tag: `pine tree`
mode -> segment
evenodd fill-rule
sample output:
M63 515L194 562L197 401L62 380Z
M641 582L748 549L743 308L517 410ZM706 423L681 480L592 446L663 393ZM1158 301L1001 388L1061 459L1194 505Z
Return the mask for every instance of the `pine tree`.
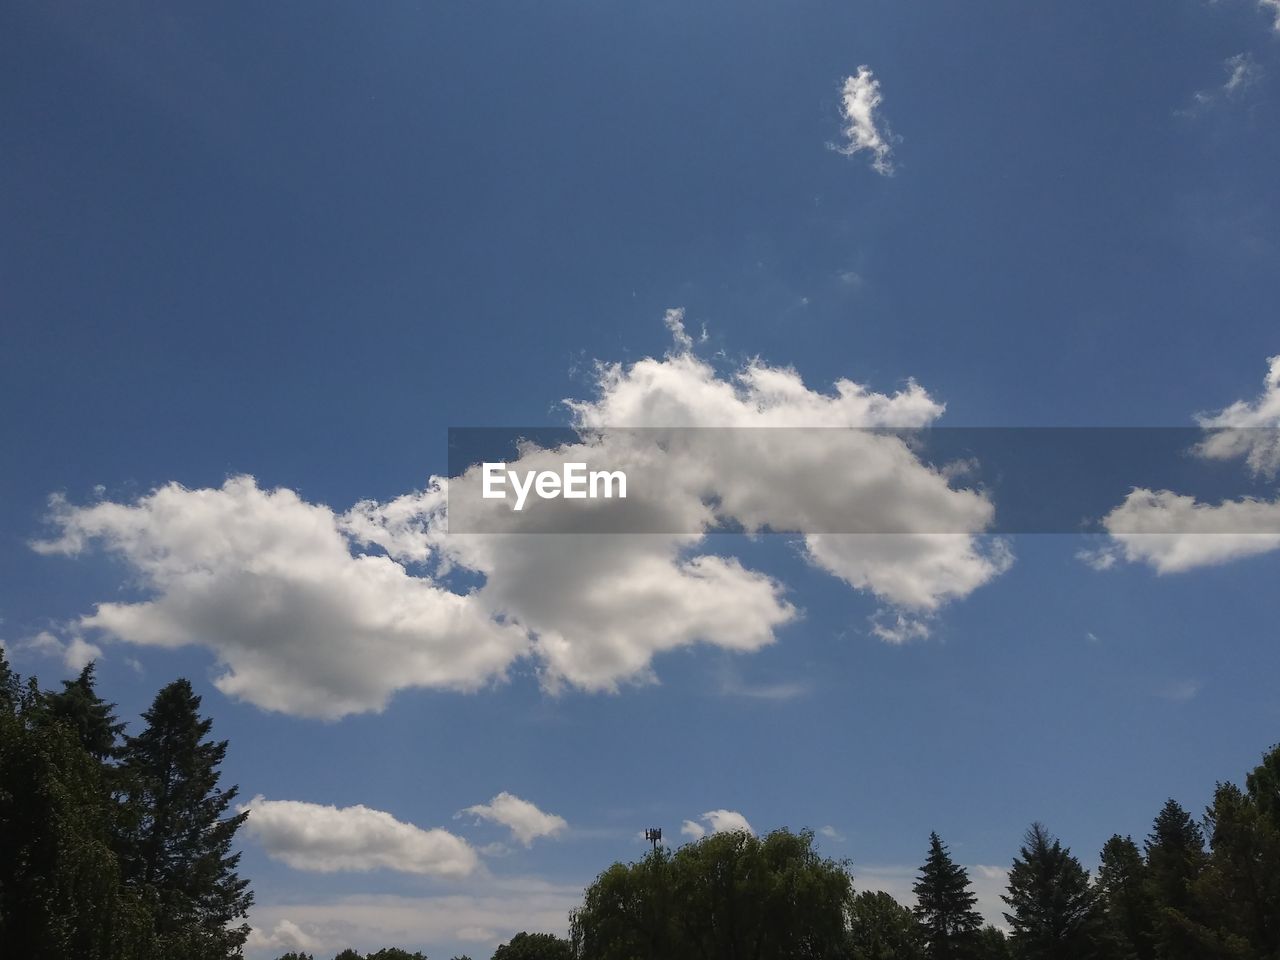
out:
M1004 915L1010 925L1015 953L1023 960L1090 960L1099 954L1102 926L1095 890L1091 887L1088 873L1074 856L1038 822L1028 830L1021 849L1010 870L1008 894L1002 897L1013 911Z
M63 691L43 695L45 708L52 717L68 725L76 734L87 752L102 763L117 758L120 751L119 739L125 727L123 723L117 722L114 712L115 704L104 701L96 694L95 663L89 662L75 680L63 681Z
M982 926L982 918L974 908L977 898L970 888L970 882L965 868L952 862L946 847L936 832L930 834L930 851L913 890L918 902L915 912L923 928L927 955L932 960L952 960L972 955L977 935Z
M79 960L143 960L152 956L149 918L137 895L121 887L119 866L112 842L112 804L103 783L101 763L84 749L73 727L50 719L34 681L9 710L0 711L0 955L27 958L75 958Z
M144 893L154 912L156 932L166 955L191 960L217 960L238 955L248 933L248 925L230 926L235 920L244 918L253 900L247 882L235 872L241 855L231 852L232 840L248 813L227 815L238 789L219 789L220 768L228 743L207 740L213 722L199 716L200 699L185 679L163 687L144 716L146 729L127 740L123 763L128 821L124 841L125 880Z
M1101 855L1098 885L1113 955L1119 960L1153 960L1155 909L1147 883L1146 866L1139 850L1132 838L1113 835L1104 846Z
M1191 928L1201 920L1195 901L1194 888L1207 863L1203 830L1176 801L1169 799L1156 818L1146 844L1148 888L1156 905L1155 934L1158 955L1164 960L1202 960L1203 947Z

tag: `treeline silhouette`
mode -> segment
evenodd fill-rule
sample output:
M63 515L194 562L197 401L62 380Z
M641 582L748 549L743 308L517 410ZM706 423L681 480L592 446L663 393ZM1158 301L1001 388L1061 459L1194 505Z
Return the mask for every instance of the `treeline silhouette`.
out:
M1221 782L1200 821L1170 799L1141 843L1116 834L1103 846L1096 878L1042 824L1032 824L1009 871L1001 929L983 922L969 876L933 833L908 907L884 892L855 891L847 863L821 856L811 832L779 830L759 838L742 832L717 833L673 850L659 847L635 863L615 863L596 878L569 919L569 939L546 933L521 933L497 949L491 960L1280 960L1280 747L1275 747L1240 785ZM137 736L126 736L113 708L96 694L92 664L57 691L44 691L14 674L0 649L0 956L24 960L223 960L242 956L252 895L230 847L245 816L231 810L237 788L218 786L227 742L213 740L190 683L179 679L159 691ZM333 960L426 960L425 955L390 947L366 955L346 948ZM297 951L278 960L318 960Z
M212 722L199 716L200 699L185 679L164 686L143 716L144 726L138 736L125 736L111 705L96 695L92 663L58 691L41 691L34 677L25 686L0 651L0 956L28 960L213 960L238 956L250 929L243 921L253 900L246 881L236 873L240 854L230 852L234 835L246 816L229 812L237 790L219 788L219 769L228 745L208 738Z

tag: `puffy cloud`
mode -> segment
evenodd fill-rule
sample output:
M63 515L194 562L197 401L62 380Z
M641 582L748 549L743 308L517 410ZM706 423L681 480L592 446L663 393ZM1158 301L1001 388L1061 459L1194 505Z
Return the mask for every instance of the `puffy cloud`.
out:
M41 631L34 636L29 638L23 643L24 647L39 653L59 657L67 668L74 671L81 671L89 662L102 659L102 652L99 647L76 635L65 641L59 638L49 631Z
M740 812L722 809L704 812L698 819L701 823L690 820L683 821L681 833L695 839L700 839L709 832L713 834L738 831L754 834L755 832L745 817Z
M1002 573L1010 562L1006 546L983 538L995 509L983 492L955 487L953 472L923 463L908 438L864 428L923 427L941 417L945 407L914 381L889 394L841 378L828 392L809 388L796 371L755 361L725 376L695 355L679 309L666 317L675 344L666 357L599 366L594 397L566 402L580 439L549 450L525 443L513 468L557 469L567 460L606 458L612 469L625 465L630 488L626 501L540 501L538 508L515 513L502 501L481 499L476 468L383 503L366 499L342 514L286 489L264 490L246 475L205 490L167 484L131 503L51 501L55 535L32 545L40 552L76 555L95 542L125 561L148 597L102 603L74 626L118 641L155 646L201 645L212 651L224 669L215 684L224 692L271 710L328 718L382 708L397 690L413 688L472 690L502 679L515 660L531 656L546 687L611 691L626 683L653 681L654 657L699 643L743 654L765 648L797 614L779 581L709 549L708 532L726 523L749 531L797 530L809 561L886 605L872 632L891 643L928 636L928 619ZM601 503L623 512L629 532L599 532ZM478 576L480 586L462 593L450 588L452 571ZM467 532L466 518L502 522L484 535Z
M695 821L686 819L682 822L681 833L695 841L699 840L706 836L707 832L706 828Z
M1112 510L1102 521L1111 536L1112 545L1083 557L1097 569L1109 569L1118 559L1149 564L1160 574L1179 573L1280 549L1280 501L1245 499L1209 504L1167 490L1155 491L1140 488L1132 491L1121 505Z
M551 469L568 459L625 466L630 487L624 513L632 529L652 529L655 533L577 537L563 531L600 529L592 509L553 500L516 514L501 500L481 500L477 467L448 485L450 517L471 519L437 535L437 548L454 563L486 575L479 599L532 632L550 684L561 681L608 690L624 679L645 679L654 654L700 640L729 650L752 651L772 642L775 629L795 616L778 584L726 557L688 555L705 539L701 532L727 519L747 530L891 530L895 533L805 533L805 553L814 564L892 606L913 611L919 622L999 575L1011 562L1005 545L975 536L991 524L995 509L982 493L953 487L947 472L925 465L902 437L862 428L925 427L945 409L914 381L891 395L842 379L829 394L809 388L794 370L752 362L730 376L721 376L677 338L677 350L665 358L600 366L595 399L568 402L584 441L552 451L526 447L517 463L520 469Z
M1256 475L1275 476L1280 469L1280 355L1268 358L1268 369L1262 393L1252 401L1238 400L1217 413L1200 414L1196 419L1200 426L1213 432L1197 447L1198 454L1210 459L1224 460L1244 458L1250 470Z
M452 593L426 578L412 575L393 557L352 553L348 529L397 553L421 553L396 502L380 511L366 505L344 518L285 489L262 490L251 477L238 476L216 489L190 489L170 483L128 505L106 501L77 508L55 497L51 519L60 530L57 538L33 544L42 553L77 554L95 540L127 562L154 597L136 602L104 602L77 624L133 644L170 647L199 644L212 649L226 670L215 682L220 690L270 710L327 718L382 708L394 691L415 686L471 690L499 677L527 648L527 637L516 627L497 623L469 596Z
M842 131L846 143L835 147L840 152L848 156L864 151L870 152L872 168L882 175L893 175L891 136L886 126L883 133L877 124L877 111L883 100L879 81L868 66L861 65L856 73L844 79L841 90L841 115L846 124Z
M846 838L833 825L825 825L818 830L818 835L836 842L843 842Z
M294 922L286 918L281 918L269 932L253 927L246 943L246 948L250 951L271 951L275 953L298 951L316 951L324 948L323 942L305 932Z
M1269 500L1247 497L1211 504L1168 490L1135 489L1101 520L1111 540L1101 549L1081 551L1079 558L1100 571L1113 568L1120 561L1148 564L1161 574L1179 573L1280 550L1280 498ZM1214 460L1243 459L1252 474L1274 477L1280 469L1280 356L1270 357L1263 392L1252 401L1237 401L1219 412L1196 415L1197 423L1209 433L1192 451L1199 456Z
M299 870L325 873L387 869L404 873L457 878L471 875L479 864L478 856L466 840L439 828L424 829L398 820L389 813L359 805L342 808L299 801L268 800L259 795L241 808L249 812L245 832L263 847L269 856Z
M545 837L553 837L567 829L567 822L560 816L544 812L530 802L505 791L498 794L487 803L474 805L463 810L460 814L469 814L507 827L515 839L526 847L530 847L534 839Z

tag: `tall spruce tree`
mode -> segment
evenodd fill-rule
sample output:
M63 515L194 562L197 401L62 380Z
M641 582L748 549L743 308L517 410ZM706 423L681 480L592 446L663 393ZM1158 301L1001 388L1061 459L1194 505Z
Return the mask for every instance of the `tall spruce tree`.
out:
M74 726L50 717L35 683L0 713L0 955L43 960L146 960L153 957L149 918L135 893L121 887L118 861L112 844L113 806L102 779L102 764L85 749Z
M1103 928L1095 890L1091 885L1088 873L1071 853L1038 822L1027 831L1021 851L1010 869L1008 893L1003 898L1012 910L1004 915L1011 928L1015 955L1022 960L1090 960L1100 955Z
M913 890L917 898L916 914L923 929L927 956L932 960L954 960L973 955L977 932L982 928L982 918L974 908L977 898L971 889L967 871L951 859L946 846L935 832L930 834L930 850Z
M1144 860L1133 838L1113 835L1104 846L1101 853L1098 885L1110 943L1110 954L1118 960L1155 960L1154 937L1155 905L1150 894Z
M123 761L127 823L124 844L125 881L142 891L154 914L156 934L166 955L191 960L217 960L238 955L248 933L247 924L231 925L245 917L253 899L247 882L235 872L241 855L231 852L232 840L248 813L227 815L238 789L219 789L219 767L225 757L228 742L208 740L212 722L199 716L200 699L184 678L163 687L144 716L147 725L138 736L128 738Z
M74 680L63 681L63 688L60 692L44 694L44 707L52 717L68 726L77 736L88 753L102 763L117 758L120 752L120 737L126 725L117 721L114 714L115 704L104 701L96 692L95 663L90 661Z
M1154 935L1157 955L1164 960L1202 960L1204 950L1193 928L1202 918L1196 904L1195 887L1207 863L1203 831L1193 818L1176 801L1169 799L1156 818L1146 844L1148 888L1156 906Z
M1280 958L1280 746L1266 754L1261 765L1247 776L1245 790L1231 783L1219 784L1206 818L1211 830L1209 863L1194 884L1193 898L1197 916L1185 925L1205 958Z

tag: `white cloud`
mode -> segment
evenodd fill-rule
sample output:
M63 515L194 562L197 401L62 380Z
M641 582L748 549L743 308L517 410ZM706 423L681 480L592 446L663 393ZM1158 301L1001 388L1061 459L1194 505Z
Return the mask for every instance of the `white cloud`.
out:
M1192 679L1169 681L1159 685L1155 692L1157 696L1175 703L1185 703L1195 698L1200 692L1202 685L1200 681Z
M845 838L833 825L825 825L818 830L818 835L836 842L843 842Z
M701 824L688 820L684 821L681 832L690 836L694 836L687 828L691 826L704 831L703 836L708 831L713 834L738 831L754 835L754 830L743 814L736 811L720 809L705 812L698 819L707 826L703 828Z
M567 403L583 440L551 451L527 445L518 459L520 468L550 468L567 460L606 456L627 470L632 489L623 508L639 533L596 533L594 511L558 499L517 515L501 501L480 500L478 483L432 477L426 488L382 503L365 499L343 514L284 489L262 490L251 476L232 477L221 488L191 489L170 483L129 504L101 500L80 507L52 498L53 538L32 544L41 553L76 555L97 542L127 563L146 598L102 603L74 626L113 640L152 646L200 645L212 651L224 670L214 683L225 693L271 710L325 718L381 709L398 689L474 690L503 679L513 662L530 656L548 690L567 685L600 692L654 679L654 657L699 643L742 654L766 647L798 616L780 581L708 549L706 531L727 520L747 530L881 530L886 523L902 533L807 533L801 542L810 562L886 605L872 632L891 643L928 636L927 620L1006 570L1011 560L1004 544L982 538L995 509L983 492L957 487L953 472L923 463L906 439L883 432L824 428L928 426L945 407L913 381L889 394L841 378L826 392L809 388L796 371L755 361L726 376L693 354L679 309L666 316L675 348L663 358L599 366L594 397ZM484 519L501 516L504 526L483 535L461 532L459 509ZM481 586L463 594L447 586L453 569L479 575ZM624 428L645 428L643 443Z
M1244 497L1212 504L1170 491L1136 488L1101 520L1111 542L1099 549L1082 551L1076 556L1099 571L1113 568L1120 561L1148 564L1161 574L1179 573L1280 550L1280 498L1272 500ZM1253 401L1237 401L1220 411L1196 415L1197 423L1209 433L1192 451L1202 458L1217 460L1243 459L1251 473L1273 478L1280 469L1280 356L1270 357L1263 392Z
M511 832L513 837L527 848L531 846L533 840L543 837L553 837L563 832L567 827L566 821L560 816L544 812L532 803L504 791L498 794L486 804L477 804L463 810L460 814L468 814L506 826Z
M1264 10L1269 12L1274 18L1273 27L1277 32L1280 32L1280 0L1259 0L1259 7Z
M68 669L78 672L91 662L102 659L102 652L100 648L77 635L73 635L69 640L63 641L49 631L41 631L37 634L25 640L22 646L38 653L58 657Z
M270 857L298 870L325 873L386 869L404 873L456 878L469 876L479 865L478 855L465 839L438 828L424 829L398 820L389 813L359 805L342 808L299 801L268 800L259 795L241 808L249 811L245 833L262 846Z
M1200 426L1213 432L1195 449L1202 456L1210 459L1225 460L1243 458L1253 474L1274 477L1280 469L1280 354L1268 359L1268 369L1262 393L1252 401L1238 400L1219 412L1198 415L1196 419Z
M870 152L872 168L886 177L894 172L891 142L892 136L886 126L883 133L877 125L877 111L883 100L879 81L868 66L860 65L856 74L844 79L841 90L841 115L846 124L842 131L846 143L835 148L842 154L851 155L864 151Z
M706 836L707 832L706 828L695 821L686 819L682 822L681 833L695 841L699 840Z
M1222 65L1226 80L1216 86L1199 90L1193 94L1191 107L1181 112L1184 116L1196 116L1218 103L1224 98L1237 98L1249 89L1257 84L1264 74L1262 67L1249 53L1245 52L1228 57Z
M1103 550L1084 554L1084 559L1097 569L1108 569L1119 559L1147 564L1161 574L1182 573L1196 568L1215 565L1280 549L1280 501L1261 501L1248 498L1216 504L1201 503L1191 496L1139 488L1132 491L1123 503L1103 518L1103 525L1111 535L1112 544Z
M348 529L398 552L420 553L399 500L381 510L365 505L343 518L323 505L307 503L288 489L262 490L251 477L238 476L216 489L190 489L170 483L130 504L100 502L78 508L54 497L51 518L60 536L32 545L41 553L78 554L95 539L126 561L153 598L137 602L104 602L77 625L132 644L168 647L200 644L213 650L226 671L214 681L221 691L267 709L327 719L382 708L394 691L412 686L472 690L503 676L507 667L527 650L527 637L519 628L494 622L471 596L453 594L425 577L411 575L394 557L352 553Z
M1224 63L1227 73L1227 79L1223 86L1224 91L1229 94L1233 94L1253 86L1263 75L1262 67L1247 53L1241 53L1229 57ZM1280 5L1280 0L1275 1Z
M293 951L315 951L324 948L323 942L307 934L294 922L286 918L281 918L269 932L254 927L251 931L245 947L250 951L270 951L276 954Z
M284 903L259 903L253 908L250 921L256 933L249 943L249 955L256 960L272 960L284 949L302 949L329 956L346 947L368 950L391 943L414 949L428 949L444 943L482 943L492 949L523 929L566 934L569 911L581 904L582 884L553 884L540 879L487 877L444 895L406 896L383 894L342 896L311 901L292 899ZM304 937L310 946L289 947L284 941L290 935ZM280 942L270 942L279 932Z

